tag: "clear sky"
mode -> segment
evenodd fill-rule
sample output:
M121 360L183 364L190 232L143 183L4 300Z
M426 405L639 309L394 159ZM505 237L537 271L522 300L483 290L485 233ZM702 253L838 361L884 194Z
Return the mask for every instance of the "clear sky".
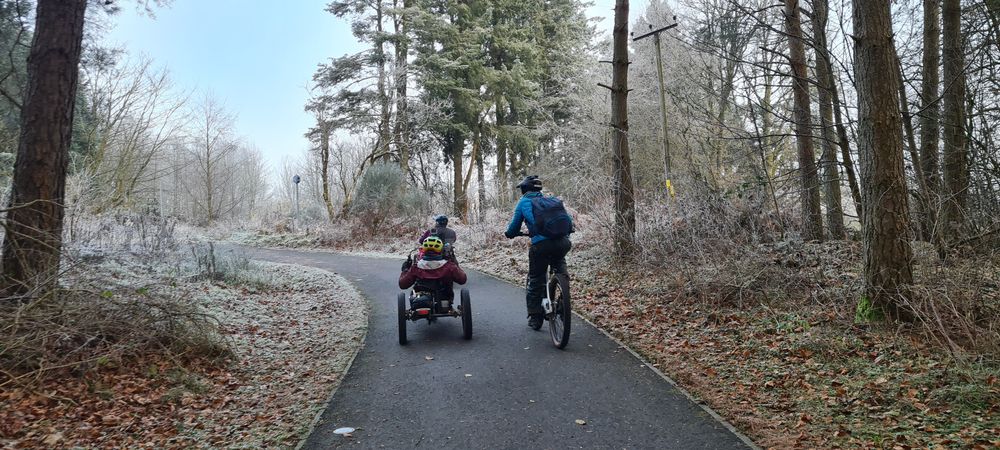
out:
M173 0L168 6L155 9L155 19L148 16L125 3L122 12L111 19L113 25L104 38L105 44L122 46L132 54L143 54L153 58L156 64L168 68L178 89L212 92L237 118L237 132L262 150L267 161L276 174L283 158L300 156L309 145L303 135L313 121L302 109L308 96L306 88L317 65L329 58L360 50L346 22L336 18L324 10L327 0ZM610 31L614 0L597 0L588 10L588 15L606 17L598 26L603 31ZM631 1L631 17L637 17L645 7L646 0Z

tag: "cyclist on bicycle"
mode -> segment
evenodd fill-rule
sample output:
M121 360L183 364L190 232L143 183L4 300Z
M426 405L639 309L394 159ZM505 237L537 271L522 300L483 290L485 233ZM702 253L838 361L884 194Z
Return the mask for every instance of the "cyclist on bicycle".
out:
M539 331L544 320L544 312L541 302L545 294L547 273L550 266L556 273L567 273L565 257L572 247L568 234L574 232L572 220L565 210L561 201L553 197L542 197L542 181L536 176L528 176L517 186L521 191L522 195L515 208L512 219L505 233L506 237L510 239L523 235L521 228L522 223L526 224L531 240L531 244L528 255L529 264L526 300L529 327Z

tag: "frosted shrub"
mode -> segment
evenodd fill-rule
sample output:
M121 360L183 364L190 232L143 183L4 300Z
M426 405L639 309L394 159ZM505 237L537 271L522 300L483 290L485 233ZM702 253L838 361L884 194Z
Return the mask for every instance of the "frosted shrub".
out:
M357 186L350 210L353 215L360 219L370 235L377 235L380 229L397 219L408 221L416 220L426 211L428 202L426 194L416 189L409 189L403 172L400 167L394 164L379 163L372 166L365 172Z

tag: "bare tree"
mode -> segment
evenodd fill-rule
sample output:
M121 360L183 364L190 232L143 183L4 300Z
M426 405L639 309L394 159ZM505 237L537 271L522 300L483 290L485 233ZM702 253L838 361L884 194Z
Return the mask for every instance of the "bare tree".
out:
M238 148L232 133L234 118L211 96L206 95L198 106L195 131L188 151L193 163L196 184L190 187L195 210L199 211L202 224L211 225L214 220L219 218L224 207L223 189L233 174L227 170L226 162Z
M855 71L857 85L859 113L859 151L861 160L862 197L864 210L863 219L864 296L876 307L892 318L906 320L912 318L902 302L909 297L912 278L908 199L904 165L900 106L897 99L899 77L889 75L896 71L896 64L889 0L870 0L853 4Z
M792 85L794 100L795 132L798 156L801 191L800 195L802 214L803 238L810 240L823 240L822 217L820 203L820 186L815 159L813 144L811 111L809 93L809 85L798 0L785 0L785 25L788 36L789 60L792 71Z
M27 64L28 81L21 113L21 128L3 246L4 291L12 295L24 294L35 283L53 286L60 262L64 213L64 198L68 157L70 148L85 17L88 0L38 0L35 31Z
M921 99L922 105L920 116L920 162L926 190L923 194L924 198L924 216L920 222L923 236L927 239L932 239L932 234L938 233L937 224L938 200L941 192L941 177L939 164L940 114L939 96L940 82L939 66L940 62L941 9L941 0L923 0L923 43Z
M162 157L169 143L178 139L186 120L183 108L187 96L174 94L167 71L154 69L150 60L140 59L131 64L118 64L108 52L101 49L92 49L89 64L82 66L82 86L88 107L86 126L82 131L88 146L81 175L87 183L84 202L96 213L112 208L133 206L138 188L152 184L166 172L164 165L157 165L155 160Z
M822 148L823 195L827 209L826 213L830 236L834 239L843 239L846 235L844 222L837 154L837 136L835 131L832 94L833 82L831 67L828 63L831 57L828 47L826 33L829 11L828 0L812 0L812 10L813 45L816 56L816 72L821 131L820 140Z
M967 206L969 181L965 125L966 81L961 26L961 0L942 0L942 27L944 91L943 104L944 158L943 156L945 197L943 212L946 238L953 242L961 235L965 220L965 211Z

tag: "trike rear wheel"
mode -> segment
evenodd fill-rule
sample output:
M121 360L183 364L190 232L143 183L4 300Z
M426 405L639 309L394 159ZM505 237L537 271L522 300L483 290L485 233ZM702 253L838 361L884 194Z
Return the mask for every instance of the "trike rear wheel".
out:
M461 291L461 315L463 330L463 338L467 340L471 339L473 330L472 325L472 316L470 295L468 289L464 288Z
M407 314L406 293L399 293L397 301L398 313L398 323L399 345L406 345L407 343L406 325L407 319L406 312Z

